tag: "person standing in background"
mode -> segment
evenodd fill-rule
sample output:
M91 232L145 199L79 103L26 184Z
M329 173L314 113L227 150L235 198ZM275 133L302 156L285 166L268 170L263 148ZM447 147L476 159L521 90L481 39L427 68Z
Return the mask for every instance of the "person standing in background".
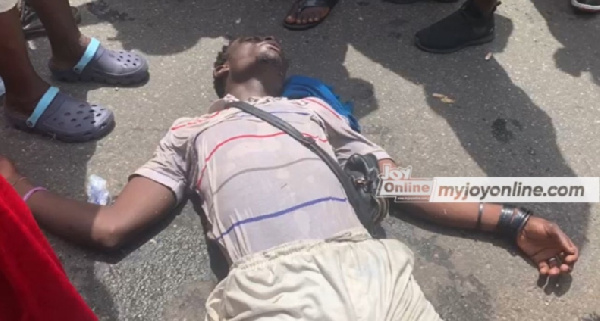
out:
M490 42L495 38L495 31L494 12L501 1L495 0L467 0L458 10L445 18L419 31L415 36L415 43L418 48L425 51L435 53L451 53L469 46L479 45ZM600 0L571 0L571 5L577 10L592 13L600 12Z
M6 88L4 100L4 114L8 121L17 128L38 134L50 136L65 142L83 142L101 138L108 134L115 125L113 113L104 107L80 101L60 92L56 87L52 87L37 74L29 60L16 0L0 0L0 75ZM144 57L131 52L115 51L104 48L97 39L88 37L80 33L67 0L33 0L29 3L39 16L48 36L52 50L49 67L54 78L65 81L92 81L116 85L132 85L141 83L148 78L148 66Z

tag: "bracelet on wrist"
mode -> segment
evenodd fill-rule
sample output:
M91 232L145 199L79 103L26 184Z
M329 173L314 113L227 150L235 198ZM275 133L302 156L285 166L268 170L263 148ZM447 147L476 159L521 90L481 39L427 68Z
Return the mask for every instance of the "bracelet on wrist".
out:
M518 208L510 206L503 206L496 228L496 233L501 237L506 239L511 242L516 242L518 236L525 226L529 219L532 215L532 211L522 208Z
M480 230L481 228L482 219L484 207L484 203L482 201L480 204L479 202L479 207L477 219L476 226L476 230Z
M27 192L23 197L23 201L26 202L31 196L37 192L42 191L46 191L48 190L43 187L37 186L39 187L35 187Z

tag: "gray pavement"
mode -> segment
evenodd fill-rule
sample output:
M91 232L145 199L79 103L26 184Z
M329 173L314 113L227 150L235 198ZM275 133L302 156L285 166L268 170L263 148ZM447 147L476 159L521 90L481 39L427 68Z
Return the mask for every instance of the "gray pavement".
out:
M176 118L204 113L215 96L212 89L211 68L215 56L225 42L223 36L270 34L280 37L292 61L292 72L319 77L335 86L345 99L353 100L366 134L382 145L404 165L413 165L413 176L600 176L600 87L600 17L575 16L565 0L508 1L498 9L496 42L450 55L424 54L412 45L413 33L453 11L460 4L443 4L426 1L402 7L377 0L341 1L327 21L313 31L294 33L279 27L291 1L255 0L159 1L73 0L83 13L82 30L112 48L136 49L147 55L151 66L151 80L141 88L117 88L77 84L60 84L64 92L112 107L119 125L109 137L96 143L69 145L17 132L0 119L0 153L14 158L27 176L63 194L83 199L86 177L93 173L106 178L114 195L122 188L128 175L149 158L162 135ZM558 221L582 249L582 257L572 277L545 285L538 281L536 270L514 252L508 251L492 240L467 233L437 228L405 218L390 218L384 223L389 236L405 241L416 253L416 278L429 299L446 320L600 320L600 276L596 273L600 250L599 204L530 204L541 215ZM188 205L165 226L160 227L142 243L119 257L110 257L79 249L49 236L75 286L102 320L197 320L207 282L213 279L198 217ZM46 38L32 41L31 57L40 73L49 79L46 62L50 52ZM433 93L445 94L456 101L453 105L441 102Z

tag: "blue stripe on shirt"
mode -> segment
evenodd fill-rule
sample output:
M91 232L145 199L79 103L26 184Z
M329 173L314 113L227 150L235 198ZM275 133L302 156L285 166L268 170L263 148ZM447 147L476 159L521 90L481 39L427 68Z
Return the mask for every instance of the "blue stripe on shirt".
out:
M269 214L261 215L243 220L236 222L229 227L226 231L216 238L217 241L221 239L228 234L235 228L241 225L273 218L285 215L302 208L314 205L320 203L330 201L341 202L345 202L348 200L345 198L340 198L329 196L331 197L327 197L316 199L299 204L292 207Z

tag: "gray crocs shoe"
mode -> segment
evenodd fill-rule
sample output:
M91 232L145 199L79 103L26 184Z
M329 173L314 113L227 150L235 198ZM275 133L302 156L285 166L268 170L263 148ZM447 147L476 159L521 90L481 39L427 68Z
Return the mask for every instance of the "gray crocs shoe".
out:
M16 128L29 132L51 137L64 142L86 142L102 138L111 132L115 125L113 113L109 110L103 107L96 105L91 105L86 102L79 101L65 94L60 93L56 87L50 87L38 103L33 113L29 118L16 112L8 111L5 107L5 115L9 122L13 124Z
M90 43L81 59L72 69L66 70L57 70L50 68L54 78L64 81L91 81L116 85L135 85L141 83L147 79L149 75L147 61L142 56L132 52L124 51L116 51L105 49L96 38L91 38Z

